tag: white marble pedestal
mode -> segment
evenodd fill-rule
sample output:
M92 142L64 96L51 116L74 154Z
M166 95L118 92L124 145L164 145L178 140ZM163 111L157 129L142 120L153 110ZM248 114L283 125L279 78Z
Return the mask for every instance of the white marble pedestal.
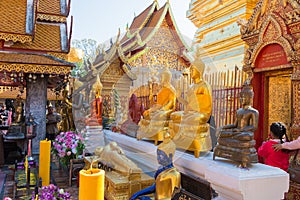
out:
M284 193L288 192L289 186L289 175L284 171L278 168L272 167L266 165L260 164L254 164L249 167L249 169L245 169L237 167L234 163L225 159L220 158L216 158L216 162L220 164L207 168L205 171L205 179L210 182L212 187L215 189L218 194L218 200L259 200L277 200L284 199Z
M174 164L180 172L197 177L203 178L210 182L212 187L218 194L217 200L279 200L284 198L284 193L288 191L289 187L289 174L278 168L272 167L258 163L250 165L248 169L241 168L237 166L237 163L222 158L216 157L216 161L212 159L212 153L201 154L199 158L195 158L192 154L182 152L177 150L175 154ZM127 156L139 165L144 169L155 171L158 166L156 158L156 152L157 146L151 143L144 141L139 141L134 138L124 135L105 130L104 129L104 134L107 139L111 141L116 141L124 150Z

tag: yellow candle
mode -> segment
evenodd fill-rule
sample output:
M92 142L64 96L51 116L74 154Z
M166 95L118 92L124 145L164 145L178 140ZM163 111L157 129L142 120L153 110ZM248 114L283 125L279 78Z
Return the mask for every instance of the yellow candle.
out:
M81 170L79 174L80 174L79 179L79 200L103 200L104 198L104 181L105 171L100 169L90 169L88 170Z
M42 186L46 186L49 185L50 181L50 155L51 145L51 141L46 140L42 140L41 142L40 140L40 147L39 164L39 178L42 178Z

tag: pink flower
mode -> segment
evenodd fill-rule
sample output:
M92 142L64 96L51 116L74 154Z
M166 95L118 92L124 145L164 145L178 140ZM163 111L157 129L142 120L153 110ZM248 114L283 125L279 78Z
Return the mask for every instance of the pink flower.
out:
M72 152L70 150L69 152L68 150L67 155L70 156Z

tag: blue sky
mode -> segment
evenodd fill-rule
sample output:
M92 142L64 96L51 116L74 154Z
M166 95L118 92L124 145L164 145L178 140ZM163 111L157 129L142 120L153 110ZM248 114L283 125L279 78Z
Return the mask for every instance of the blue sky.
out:
M135 14L137 15L150 5L154 0L82 0L73 0L71 3L71 14L73 17L73 28L72 39L93 39L100 43L104 42L115 36L120 28L121 32L125 32L126 24L131 24ZM196 30L196 28L189 19L186 18L186 12L189 7L190 0L170 0L170 4L178 27L182 35L192 40ZM159 6L163 6L166 0L158 0Z

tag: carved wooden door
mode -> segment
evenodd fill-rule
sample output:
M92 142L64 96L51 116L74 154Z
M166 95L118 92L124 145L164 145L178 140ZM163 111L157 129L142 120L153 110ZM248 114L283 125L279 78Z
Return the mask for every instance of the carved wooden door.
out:
M274 76L268 76L267 79L267 101L266 108L265 106L266 111L265 115L267 119L265 122L265 134L268 134L270 125L274 122L282 122L287 126L288 130L291 123L291 105L292 101L291 94L291 79L289 74L285 75L278 75L278 74Z

